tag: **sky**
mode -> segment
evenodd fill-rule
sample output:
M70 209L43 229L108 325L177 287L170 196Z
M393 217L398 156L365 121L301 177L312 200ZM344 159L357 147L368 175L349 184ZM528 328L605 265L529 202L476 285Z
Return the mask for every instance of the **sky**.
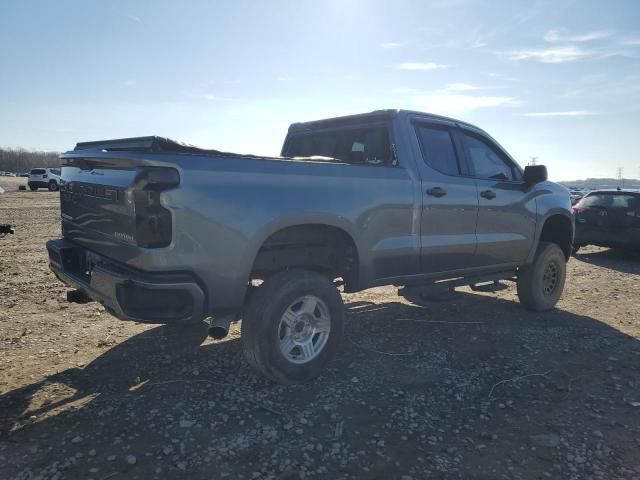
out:
M289 123L386 108L404 108L451 116L477 125L491 134L523 167L534 157L548 168L552 179L565 180L589 177L615 177L620 167L625 177L640 177L640 0L571 1L403 0L190 1L2 0L0 9L0 146L66 151L80 141L158 134L205 147L242 153L278 155Z

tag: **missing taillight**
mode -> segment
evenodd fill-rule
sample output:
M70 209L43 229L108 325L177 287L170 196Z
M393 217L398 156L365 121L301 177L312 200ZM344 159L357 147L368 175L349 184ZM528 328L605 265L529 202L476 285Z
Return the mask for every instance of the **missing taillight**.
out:
M134 202L136 225L136 241L139 246L149 248L156 248L168 246L172 239L172 213L161 205L161 192L176 187L179 183L179 172L173 168L155 167L140 167L136 175L134 194Z
M179 173L176 169L163 167L141 167L137 169L135 181L135 187L144 190L161 191L170 189L176 187L180 181Z

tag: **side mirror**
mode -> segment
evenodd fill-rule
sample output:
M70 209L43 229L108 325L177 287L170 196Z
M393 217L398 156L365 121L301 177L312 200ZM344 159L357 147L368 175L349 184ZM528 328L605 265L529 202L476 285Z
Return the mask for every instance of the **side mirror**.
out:
M532 185L546 181L548 178L548 174L546 166L542 165L536 165L534 166L526 166L524 172L524 180L526 184Z

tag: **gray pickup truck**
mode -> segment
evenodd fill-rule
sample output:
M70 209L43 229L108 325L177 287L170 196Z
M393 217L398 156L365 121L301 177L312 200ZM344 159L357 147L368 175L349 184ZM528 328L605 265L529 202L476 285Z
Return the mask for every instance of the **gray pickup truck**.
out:
M280 157L271 158L205 150L159 137L150 137L81 143L62 156L61 209L63 238L47 242L51 268L58 278L76 290L68 292L70 301L97 300L121 319L185 326L210 318L212 335L222 337L233 320L240 318L243 349L251 365L280 382L300 382L316 377L337 349L342 334L344 311L339 287L350 293L381 285L398 285L401 293L415 295L437 286L479 285L504 279L516 279L519 298L526 308L539 311L553 308L561 295L574 232L569 191L548 181L545 166L522 168L482 129L453 119L411 111L387 110L291 125Z

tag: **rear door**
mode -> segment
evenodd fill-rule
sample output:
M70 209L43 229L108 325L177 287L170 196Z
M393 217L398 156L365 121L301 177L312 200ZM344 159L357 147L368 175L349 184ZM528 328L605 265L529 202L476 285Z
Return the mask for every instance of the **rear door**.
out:
M520 168L499 146L484 134L468 129L461 129L458 133L458 138L463 146L470 174L475 180L477 198L479 207L476 231L477 245L475 265L482 267L504 264L521 263L528 257L534 242L536 223L535 187L525 184Z
M464 176L466 172L461 152L454 141L453 123L415 120L413 126L417 140L419 153L416 162L421 177L422 195L421 238L421 272L432 274L467 269L472 266L476 247L476 238L475 231L478 209L477 191L473 179Z

